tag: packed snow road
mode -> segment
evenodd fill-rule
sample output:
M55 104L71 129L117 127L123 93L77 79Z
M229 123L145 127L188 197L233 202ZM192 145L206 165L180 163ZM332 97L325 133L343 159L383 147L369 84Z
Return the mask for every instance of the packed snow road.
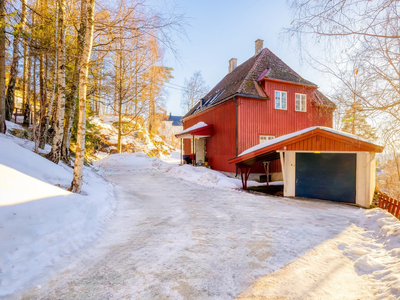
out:
M339 250L340 243L352 238L350 228L357 219L358 209L350 206L320 201L304 201L253 195L244 192L208 188L171 177L161 172L137 172L109 166L104 175L107 180L115 184L118 202L114 217L107 225L103 234L92 247L83 251L71 265L50 281L20 295L24 299L236 299L337 299L375 299L370 283L357 274L354 269L354 262Z

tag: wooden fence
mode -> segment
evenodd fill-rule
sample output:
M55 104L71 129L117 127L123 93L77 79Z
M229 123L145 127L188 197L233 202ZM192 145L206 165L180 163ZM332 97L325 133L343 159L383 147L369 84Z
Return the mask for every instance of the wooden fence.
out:
M386 210L400 220L400 203L399 201L388 196L384 194L380 193L379 198L379 202L378 207L379 207Z

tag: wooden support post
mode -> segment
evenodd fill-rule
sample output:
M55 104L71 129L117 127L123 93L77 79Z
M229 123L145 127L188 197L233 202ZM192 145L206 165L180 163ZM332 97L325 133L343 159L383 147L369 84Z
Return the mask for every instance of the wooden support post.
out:
M240 171L241 176L242 184L244 190L247 190L247 183L249 176L251 168L249 167L244 167L246 168L241 168L239 169Z
M266 174L266 178L267 186L269 186L269 166L270 162L269 161L266 161L262 162L262 164L264 168L264 170Z

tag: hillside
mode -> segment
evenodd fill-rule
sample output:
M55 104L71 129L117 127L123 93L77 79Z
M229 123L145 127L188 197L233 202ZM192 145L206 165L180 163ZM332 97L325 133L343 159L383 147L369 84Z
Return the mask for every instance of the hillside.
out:
M169 155L173 147L169 145L157 135L153 134L149 134L146 128L128 118L123 117L123 134L121 140L122 148L122 152L132 153L137 152L143 152L150 156ZM98 116L92 117L88 120L95 126L90 130L100 138L100 144L95 154L97 157L102 158L109 154L117 153L118 133L118 116L105 115L103 116Z

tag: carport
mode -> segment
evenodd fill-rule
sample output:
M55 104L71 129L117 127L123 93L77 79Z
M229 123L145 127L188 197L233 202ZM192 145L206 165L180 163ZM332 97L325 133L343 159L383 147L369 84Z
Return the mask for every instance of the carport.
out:
M247 188L247 181L252 167L257 161L265 162L280 159L284 184L284 196L295 197L303 197L352 203L364 207L369 207L372 201L375 187L375 175L376 171L375 160L375 154L384 151L382 147L355 135L325 127L311 127L303 130L279 137L260 144L246 150L237 157L230 160L229 162L236 165L240 171L244 190Z

